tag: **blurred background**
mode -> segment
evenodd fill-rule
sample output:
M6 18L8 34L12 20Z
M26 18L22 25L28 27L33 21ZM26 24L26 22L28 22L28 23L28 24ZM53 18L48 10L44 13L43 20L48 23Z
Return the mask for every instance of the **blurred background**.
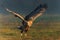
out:
M21 32L17 29L17 26L20 26L21 25L21 20L19 18L14 17L15 16L5 10L5 8L7 8L13 11L18 13L25 17L26 15L28 15L29 13L32 12L37 6L40 5L42 2L43 4L46 3L48 7L47 11L41 16L39 18L36 19L32 27L31 27L31 30L29 31L30 33L27 33L31 35L30 37L32 38L28 40L35 40L36 39L36 40L40 40L41 39L41 40L60 40L60 0L0 0L0 34L5 35L5 37L0 35L1 36L0 39L3 40L3 37L9 39L9 38L14 40L17 40L18 39L19 40L19 36L21 34L17 35L19 33ZM10 36L14 36L12 39ZM18 38L15 38L15 36L18 37ZM8 36L7 38L6 36ZM13 29L11 30L11 29ZM12 30L14 30L12 31ZM34 30L32 31L32 30ZM11 32L9 33L9 32ZM16 33L16 32L18 32ZM4 34L4 33L6 33ZM33 34L35 34L33 35Z

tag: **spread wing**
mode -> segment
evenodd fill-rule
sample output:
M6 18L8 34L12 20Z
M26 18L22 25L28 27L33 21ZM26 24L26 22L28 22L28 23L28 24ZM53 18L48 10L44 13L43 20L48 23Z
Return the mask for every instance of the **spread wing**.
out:
M19 14L12 11L6 8L6 10L14 15L24 21L25 21L24 17Z
M45 5L40 5L33 11L25 17L25 20L32 20L33 21L40 16L46 11L47 7L47 5L43 4Z

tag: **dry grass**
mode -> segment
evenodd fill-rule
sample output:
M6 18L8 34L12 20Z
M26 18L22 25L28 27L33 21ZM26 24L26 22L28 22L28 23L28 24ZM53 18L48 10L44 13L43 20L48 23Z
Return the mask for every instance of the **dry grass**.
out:
M44 24L37 24L32 26L32 28L28 31L28 33L27 32L28 36L26 37L25 36L22 37L22 40L60 40L60 26L52 23L52 25L45 25L45 26L43 26ZM21 34L19 29L17 29L17 27L16 27L17 25L15 24L15 25L9 24L7 25L6 24L1 27L0 29L0 40L21 40L21 35L20 35ZM53 25L53 26L52 26Z

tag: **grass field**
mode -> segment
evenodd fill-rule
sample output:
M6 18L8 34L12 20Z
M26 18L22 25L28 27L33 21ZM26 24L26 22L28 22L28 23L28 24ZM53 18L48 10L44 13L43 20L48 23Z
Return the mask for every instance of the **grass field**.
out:
M23 35L22 40L60 40L60 20L59 22L60 19L58 17L56 20L56 16L53 20L53 18L51 19L50 17L48 21L48 18L44 18L46 19L42 18L42 20L41 20L38 22L33 24L33 25L29 31L27 32L28 36L26 37L24 37ZM17 26L20 25L19 23L15 22L16 23L10 22L6 22L8 23L1 23L0 26L0 40L21 40L21 35L19 34L21 34L19 29L17 29ZM59 19L59 20L58 21L58 19ZM10 20L9 19L9 21L10 21Z

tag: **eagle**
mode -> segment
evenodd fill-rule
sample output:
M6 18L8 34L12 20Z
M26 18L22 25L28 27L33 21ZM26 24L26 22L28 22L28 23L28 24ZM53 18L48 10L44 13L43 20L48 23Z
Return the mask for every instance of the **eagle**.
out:
M41 4L39 5L29 14L24 17L17 13L12 11L7 8L6 9L7 11L11 13L17 17L22 20L22 25L17 29L20 29L22 34L23 32L27 33L27 32L30 28L35 20L36 19L44 13L47 9L47 5L45 4Z

